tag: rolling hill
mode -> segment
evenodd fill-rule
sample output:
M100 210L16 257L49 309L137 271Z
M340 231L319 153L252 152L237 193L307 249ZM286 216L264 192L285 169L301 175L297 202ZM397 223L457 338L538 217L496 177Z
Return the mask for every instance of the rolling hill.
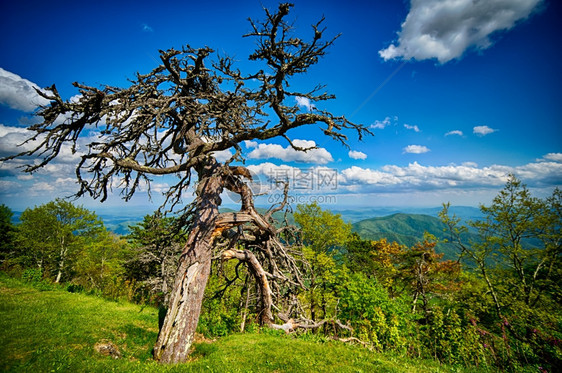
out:
M444 230L446 227L439 219L428 215L397 213L392 215L367 219L352 224L352 230L360 235L363 239L378 240L385 238L390 242L394 241L409 247L413 246L418 242L422 242L425 231L441 239L446 237ZM444 254L444 259L457 259L458 255L458 251L452 244L440 243L436 246L436 251Z

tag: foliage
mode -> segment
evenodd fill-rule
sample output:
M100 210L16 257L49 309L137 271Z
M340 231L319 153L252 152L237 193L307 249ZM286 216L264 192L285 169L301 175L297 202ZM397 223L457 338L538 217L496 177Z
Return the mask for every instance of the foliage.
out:
M30 283L39 283L42 279L43 275L41 269L39 268L29 268L24 271L23 272L21 277L23 281Z
M82 207L78 207L67 201L59 199L31 209L27 208L20 217L21 224L18 226L17 239L20 250L20 257L26 266L34 266L42 270L43 275L53 279L58 283L64 278L69 278L81 250L88 241L94 239L95 235L104 229L101 220L93 213Z
M351 232L351 225L344 222L339 214L334 214L329 211L322 210L316 202L308 205L298 205L297 210L294 214L294 218L300 229L301 238L304 246L303 253L311 269L308 282L308 291L301 295L308 307L308 316L313 320L330 318L336 315L335 309L337 302L334 292L336 284L337 266L344 246L349 239Z
M345 223L342 219L340 214L334 214L329 211L323 209L315 202L310 204L297 206L297 210L294 214L294 218L300 229L303 244L318 253L322 252L326 253L335 251L344 244L348 240L351 233L351 224Z
M339 314L340 318L350 323L358 337L363 340L371 342L377 350L391 350L402 352L406 349L406 338L411 318L404 303L401 299L391 299L385 288L379 284L375 278L368 278L359 272L342 279L339 291L340 295Z
M476 296L485 297L485 303L480 301L478 311L485 328L501 338L503 344L492 345L497 364L513 370L523 362L555 366L562 364L561 338L562 334L561 324L560 299L553 295L561 292L559 277L555 277L559 272L562 250L560 229L562 225L561 192L556 188L551 196L542 200L531 196L527 187L512 175L490 206L481 206L485 218L469 224L478 230L480 241L465 243L460 235L469 228L459 224L459 218L448 216L448 205L444 205L441 217L447 226L452 240L459 248L462 259L467 259L476 264L476 272L487 290ZM482 307L486 302L490 307Z
M88 291L115 300L121 298L134 299L136 291L135 280L126 281L124 263L129 256L129 245L124 239L105 229L103 222L93 212L63 200L57 200L24 211L20 218L21 223L13 227L13 249L3 267L10 273L17 274L14 268L20 268L20 275L26 281L40 285L45 289L52 289L51 282L60 283L67 282L67 287L71 292Z
M435 242L431 242L426 240L400 252L400 258L398 266L399 279L412 294L412 311L415 312L419 300L423 303L421 309L427 314L430 309L430 301L434 298L444 298L459 289L458 276L460 272L460 264L449 260L445 261L441 260L444 255L435 253Z
M156 304L166 304L172 286L175 273L177 268L178 258L186 241L186 234L181 229L176 218L164 216L158 211L151 215L146 215L141 223L130 226L130 232L127 239L131 246L129 258L125 264L126 276L129 280L135 280L147 291L146 298L154 300Z
M124 239L106 230L101 230L96 234L95 239L90 241L81 251L75 265L75 275L72 280L72 283L94 291L110 299L117 299L124 296L128 297L125 281L125 269L123 265L129 251L127 243Z
M10 208L3 204L0 207L0 266L5 267L5 262L12 257L14 248L14 243L15 227L12 221L13 213Z
M206 290L205 296L202 307L202 314L198 326L198 331L207 337L225 336L232 333L247 330L246 323L257 322L257 298L256 294L252 294L252 287L249 282L249 273L244 266L232 261L222 261L218 260L213 263L212 270L219 275L210 277ZM253 298L252 302L245 301L247 296ZM241 278L245 278L244 282Z

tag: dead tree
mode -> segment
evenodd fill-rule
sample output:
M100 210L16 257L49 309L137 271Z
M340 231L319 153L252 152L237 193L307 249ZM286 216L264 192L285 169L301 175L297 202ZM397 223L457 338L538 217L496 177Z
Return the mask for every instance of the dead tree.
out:
M308 41L292 36L292 26L285 21L292 4L281 4L274 14L266 9L263 21L250 21L252 31L244 37L254 37L257 41L256 51L248 57L266 69L247 76L234 67L233 59L218 56L210 62L213 49L186 46L181 50L159 51L162 64L147 74L137 74L128 89L104 86L100 88L74 83L80 93L79 99L64 101L54 85L38 93L50 100L50 104L38 110L42 123L29 127L34 133L27 142L36 145L33 149L8 158L38 156L40 160L27 166L26 171L32 172L46 165L58 156L65 146L81 156L75 170L79 188L77 196L87 195L104 201L112 188L119 187L126 201L142 186L149 186L154 175L177 175L177 182L165 193L167 209L181 211L190 233L180 259L166 317L154 350L154 359L169 363L186 361L200 313L204 291L210 271L213 249L220 241L225 249L221 255L226 259L237 259L245 262L260 285L262 301L262 322L273 325L272 311L274 295L270 285L273 280L281 284L303 285L296 260L279 238L280 230L273 225L269 216L260 215L254 207L252 193L244 180L244 168L231 166L232 162L244 160L240 143L246 140L266 140L282 136L297 151L311 150L296 146L287 135L288 131L301 126L316 125L329 137L346 145L346 130L355 131L360 139L369 132L365 126L352 123L344 117L317 109L307 112L301 112L294 98L303 97L315 102L333 99L333 95L322 93L324 87L319 85L307 92L290 91L288 82L294 75L301 74L318 61L337 37L323 41L323 19L312 26L312 38ZM235 213L219 213L221 194L225 189L241 196L241 209ZM179 208L188 186L193 183L195 187L195 198L188 208ZM230 160L220 164L213 153L229 149L235 151ZM257 258L267 258L269 265L267 272ZM86 137L92 140L79 148L78 141ZM237 241L244 242L246 248L236 245Z

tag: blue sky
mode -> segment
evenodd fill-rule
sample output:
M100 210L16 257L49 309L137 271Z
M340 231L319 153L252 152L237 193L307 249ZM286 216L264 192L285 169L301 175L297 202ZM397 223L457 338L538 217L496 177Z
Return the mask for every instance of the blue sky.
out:
M320 201L332 208L395 206L437 206L449 200L453 205L486 205L503 186L509 173L515 173L539 196L549 195L562 181L562 96L560 2L551 0L474 1L470 0L405 1L297 1L289 16L302 39L312 34L310 26L325 15L326 35L342 34L324 58L305 75L296 78L292 85L305 91L322 82L337 99L317 104L319 108L369 126L375 135L360 142L350 133L349 150L326 138L314 127L292 131L289 135L305 144L313 143L320 148L303 156L292 152L285 140L245 144L247 164L262 184L262 190L276 195L269 181L273 176L287 175L292 179L295 202ZM235 57L241 70L250 73L256 68L247 58L255 46L253 39L241 37L251 29L247 18L262 19L262 5L273 10L278 4L272 1L215 2L71 1L34 2L25 0L0 4L3 19L0 26L0 157L14 153L25 136L24 127L32 121L32 113L39 102L31 86L45 87L55 83L63 97L70 98L78 93L70 84L75 81L91 85L126 86L135 72L148 72L158 64L158 50L189 44L194 47L210 46L218 52ZM16 211L76 192L72 166L77 157L69 152L45 169L29 176L20 172L21 161L0 164L0 201ZM77 202L98 211L125 207L116 194L102 205L86 198ZM154 210L160 199L156 193L152 205L143 191L127 205L129 209ZM164 178L154 180L154 191L164 190L172 182ZM300 102L301 110L315 110L304 102ZM261 196L259 204L267 204L268 196ZM329 173L329 182L320 182Z

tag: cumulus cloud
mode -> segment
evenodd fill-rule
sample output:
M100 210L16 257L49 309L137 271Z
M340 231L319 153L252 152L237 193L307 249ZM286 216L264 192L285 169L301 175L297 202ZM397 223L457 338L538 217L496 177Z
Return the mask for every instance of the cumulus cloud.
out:
M355 166L342 170L341 174L343 177L339 179L345 184L350 184L358 182L362 184L366 184L389 185L400 184L400 179L390 173L376 170L367 169Z
M415 162L404 167L393 165L386 165L377 170L355 166L342 170L340 180L343 186L354 185L356 191L361 190L365 192L370 190L399 192L406 190L425 190L459 188L464 189L500 187L507 181L509 174L513 174L525 181L528 185L536 187L555 186L562 184L562 153L552 153L551 158L559 161L548 160L546 155L543 159L525 165L514 167L502 165L493 165L485 167L479 167L475 162L466 162L461 165L427 166Z
M4 193L9 194L15 190L21 189L19 187L19 183L15 182L16 181L4 180L0 180L0 192Z
M493 43L489 36L498 31L508 30L514 27L518 21L526 19L543 0L411 0L411 5L409 13L401 26L397 43L379 51L379 55L385 60L398 58L422 60L435 58L442 64L454 59L460 58L468 49L473 48L482 50L490 47Z
M493 129L487 126L475 126L473 129L473 133L479 136L484 136L492 133L498 131L495 129Z
M50 101L40 96L34 89L40 89L36 84L15 74L0 68L0 104L6 105L13 109L28 112L34 111L38 106L48 104Z
M393 120L390 118L392 117L386 116L384 120L380 121L381 120L376 120L370 127L374 129L383 129L393 123ZM394 117L394 121L398 120L396 119L398 118Z
M333 161L332 155L325 148L316 148L316 143L311 140L304 140L294 139L293 144L297 147L308 149L306 152L294 150L291 146L283 147L277 144L260 144L248 154L248 159L265 159L276 158L288 162L298 162L307 163L326 164Z
M46 192L53 192L56 190L55 185L52 184L47 182L42 181L42 182L35 183L29 190L29 192L33 195L37 195Z
M352 150L348 152L348 156L353 159L359 159L363 160L367 158L367 156L365 153L358 151L356 151Z
M33 149L33 148L36 143L28 143L20 146L29 136L32 133L24 128L2 125L4 124L0 124L0 156L6 156L15 154Z
M409 145L403 149L404 153L420 154L425 153L430 151L430 149L425 146L419 145Z
M227 150L217 151L213 153L213 154L216 159L220 162L225 162L231 159L232 155L233 155L230 149L225 149Z
M557 162L562 162L562 153L548 153L542 158L545 160ZM539 160L537 161L541 161L543 160Z
M278 174L283 175L290 173L292 173L296 170L298 170L298 168L287 165L276 165L270 162L263 163L252 165L248 165L247 167L252 173L269 176L273 177Z
M307 111L311 111L315 109L316 108L312 102L308 98L304 97L296 96L298 97L295 97L296 102L299 107L303 107L307 109Z
M444 135L447 136L455 135L462 136L463 136L463 132L459 130L453 130L448 132Z
M0 137L2 137L13 134L21 134L25 135L30 133L27 129L18 127L9 126L3 125L5 124L0 124Z
M338 186L338 178L341 177L336 169L321 166L311 167L294 167L287 165L276 165L269 162L253 165L246 166L254 176L254 183L259 182L259 190L266 193L277 192L284 187L277 182L288 182L292 192L300 194L315 194L323 191L334 192Z
M37 140L24 143L34 132L30 132L24 128L10 126L6 126L0 123L0 156L8 156L35 149L39 144L43 137L39 136ZM81 147L85 147L86 138L79 138L77 143L76 152L73 151L71 144L64 144L59 151L59 155L56 160L51 164L64 163L74 163L80 160L81 155L80 151ZM17 161L9 161L13 163Z
M244 143L246 148L250 149L251 148L256 148L258 145L259 144L255 141L245 140Z
M413 130L416 132L420 132L420 130L417 125L414 125L404 124L404 126L406 129Z

